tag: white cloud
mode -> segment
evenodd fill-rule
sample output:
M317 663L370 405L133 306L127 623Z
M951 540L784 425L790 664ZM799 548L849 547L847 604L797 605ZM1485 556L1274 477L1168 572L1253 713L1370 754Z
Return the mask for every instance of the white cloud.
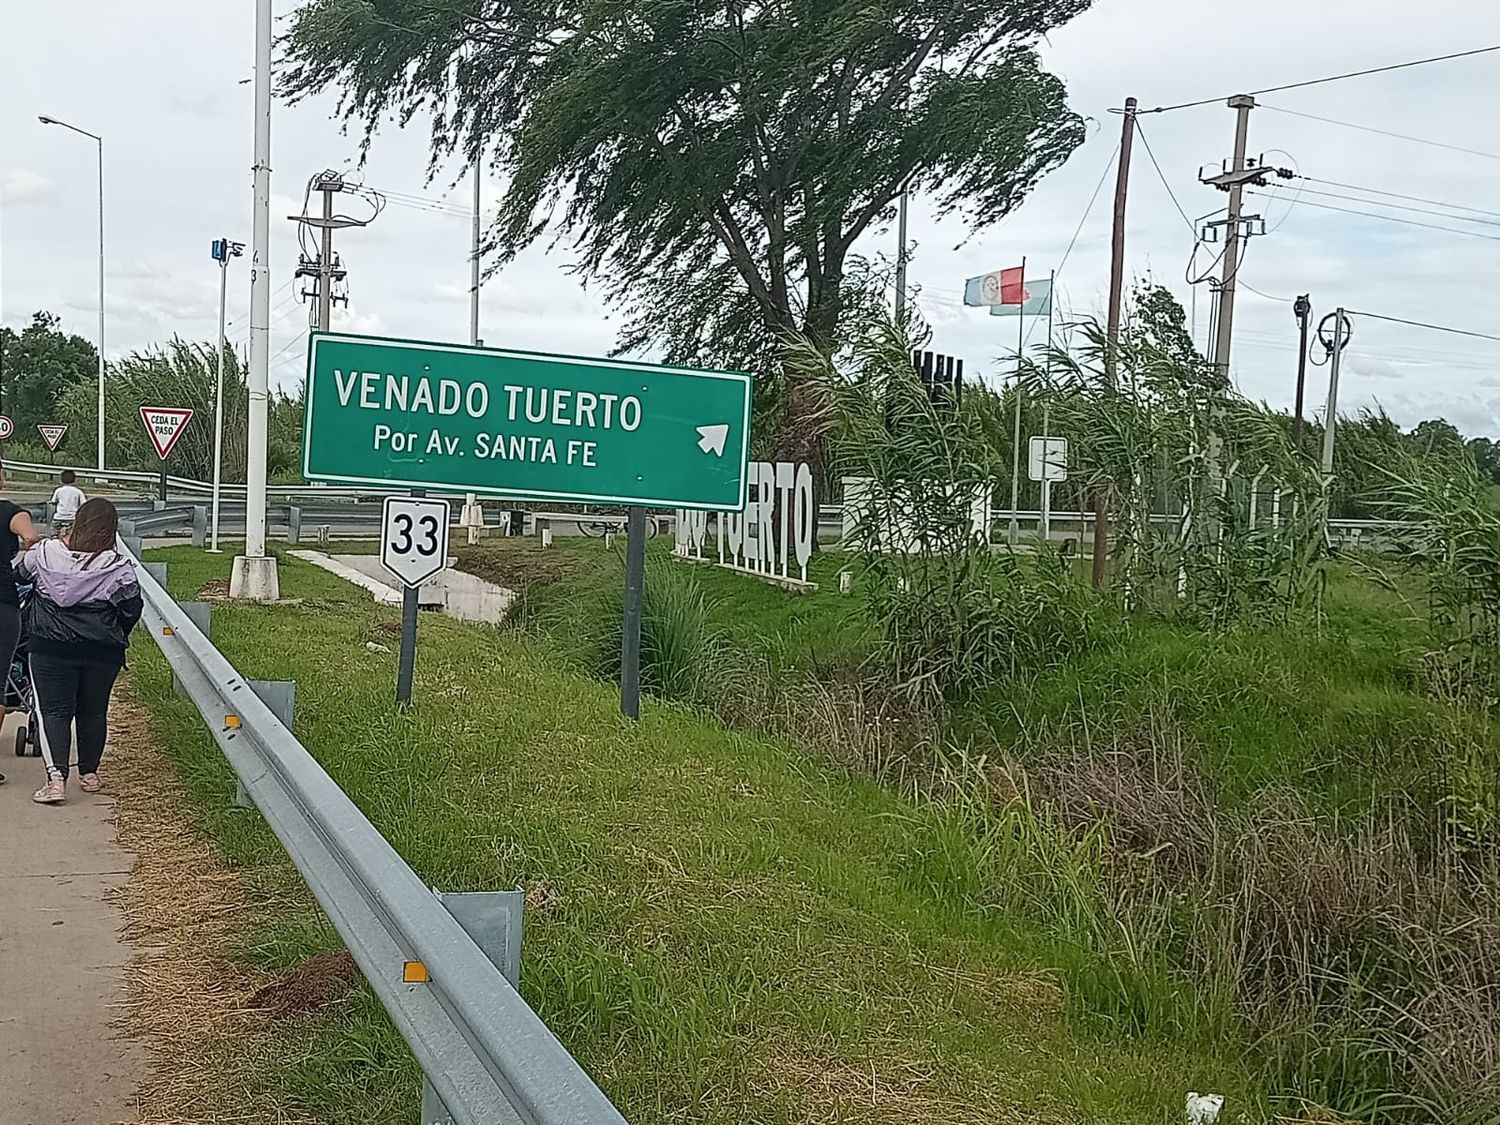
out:
M1 196L15 208L3 230L4 316L12 322L41 307L62 312L70 328L90 334L96 304L93 146L36 125L36 113L55 112L105 135L110 353L119 353L178 335L209 340L217 328L217 276L207 243L220 235L250 242L251 89L249 13L171 0L80 0L68 5L19 5L7 15L6 36L34 46L10 55L0 73ZM910 231L919 248L910 270L939 347L963 358L970 373L1006 376L1016 323L960 307L963 278L1026 258L1034 277L1056 268L1075 233L1079 235L1059 281L1060 303L1076 315L1101 314L1107 289L1112 168L1120 118L1107 110L1134 92L1145 109L1500 41L1500 7L1485 0L1428 0L1418 21L1400 0L1265 0L1229 41L1198 0L1101 0L1049 38L1045 61L1068 82L1072 104L1095 122L1089 142L1013 214L975 234L957 217L937 221L919 194ZM1290 116L1289 109L1500 153L1500 73L1483 58L1266 96L1251 118L1251 146L1318 178L1499 211L1491 202L1495 162ZM1488 332L1500 329L1500 246L1486 241L1281 203L1260 204L1275 230L1252 244L1240 279L1277 299L1310 292L1319 316L1338 306ZM362 174L366 184L446 203L441 213L393 204L369 227L335 237L350 272L350 324L374 325L395 336L467 340L470 181L457 165L427 178L427 122L380 132ZM1439 414L1477 431L1500 436L1499 344L1358 317L1344 394L1352 406L1380 397L1404 423ZM568 271L574 259L566 246L536 246L485 284L482 297L483 337L496 346L601 354L611 347L621 317ZM280 382L299 379L306 313L290 284L298 253L293 223L307 178L323 168L355 168L360 144L332 119L333 98L276 108L273 129L272 349ZM1222 206L1222 195L1196 183L1199 165L1217 165L1229 151L1234 116L1220 103L1142 118L1142 135L1190 218ZM1127 264L1131 277L1153 274L1191 308L1194 295L1183 279L1193 240L1141 144L1132 176ZM1235 377L1245 393L1284 406L1291 402L1298 353L1288 305L1242 290L1236 318ZM249 292L247 262L229 273L230 338L244 339ZM891 231L862 241L860 253L893 252ZM1207 287L1198 287L1196 326L1201 341L1207 322ZM1327 370L1314 368L1308 398L1319 401ZM486 173L483 196L491 206L502 185ZM1100 178L1104 183L1086 225L1079 222Z
M0 207L55 206L60 196L60 188L56 182L44 175L26 168L0 169Z

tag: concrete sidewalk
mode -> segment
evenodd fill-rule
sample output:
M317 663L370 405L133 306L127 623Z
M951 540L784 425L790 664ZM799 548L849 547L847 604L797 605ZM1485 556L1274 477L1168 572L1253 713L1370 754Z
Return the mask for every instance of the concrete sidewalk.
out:
M126 968L133 952L121 939L124 916L105 896L127 880L133 858L117 844L108 795L85 796L71 783L66 805L48 808L32 805L31 794L43 781L40 759L14 757L14 733L22 718L11 714L0 731L0 770L8 779L0 788L0 1125L115 1125L136 1120L136 1088L146 1068L145 1051L117 1035L112 1026L124 997Z

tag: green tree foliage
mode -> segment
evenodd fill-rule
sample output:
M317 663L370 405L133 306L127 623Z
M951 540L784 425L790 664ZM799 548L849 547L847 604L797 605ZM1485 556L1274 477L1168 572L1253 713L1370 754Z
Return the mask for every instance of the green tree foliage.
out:
M738 0L312 0L293 14L283 45L290 62L285 87L294 98L337 87L344 118L364 124L367 142L380 123L431 110L433 166L458 151L469 161L486 152L507 183L490 236L502 262L551 232L571 240L583 270L627 316L621 348L657 346L673 361L745 364L768 376L781 337L802 334L827 354L837 346L851 280L852 246L873 225L888 221L903 183L928 194L943 213L961 210L978 226L999 221L1084 140L1084 122L1065 105L1063 84L1041 68L1034 46L1042 36L1087 8L1092 0L809 0L771 4ZM812 387L788 386L783 453L815 459Z
M70 386L86 382L92 386L97 378L98 354L94 344L80 336L63 332L59 316L43 311L35 313L30 324L19 332L0 326L0 368L3 372L3 395L5 412L14 420L19 437L34 436L36 424L58 423L58 401Z
M141 406L190 407L195 413L171 455L169 467L172 474L206 480L212 474L214 406L217 364L215 345L174 339L168 346L134 353L112 366L106 384L106 465L113 467L152 471L161 464L140 417ZM231 349L225 351L223 475L226 481L243 483L247 456L248 393L242 359ZM269 403L268 472L274 477L296 476L300 468L302 403L299 399L273 392ZM97 396L93 385L75 385L63 395L59 406L60 418L76 432L94 434L97 423Z
M1487 437L1475 437L1466 442L1466 447L1483 477L1492 484L1500 485L1500 444Z

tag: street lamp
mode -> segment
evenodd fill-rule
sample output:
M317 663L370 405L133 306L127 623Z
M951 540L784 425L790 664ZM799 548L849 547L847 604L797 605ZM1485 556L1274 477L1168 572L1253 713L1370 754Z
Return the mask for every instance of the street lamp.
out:
M101 473L105 467L104 426L105 406L105 244L104 209L103 142L101 136L47 115L40 115L38 119L43 125L57 125L93 140L97 144L98 159L99 243L98 265L99 277L98 344L98 415L97 438L97 467Z

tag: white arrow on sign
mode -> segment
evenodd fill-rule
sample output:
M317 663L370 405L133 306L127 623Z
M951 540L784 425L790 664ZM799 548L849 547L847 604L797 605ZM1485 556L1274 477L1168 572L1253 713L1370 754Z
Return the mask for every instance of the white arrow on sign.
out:
M723 456L730 428L728 424L718 424L714 425L701 426L696 429L700 437L699 448L706 453L710 452L720 457Z

